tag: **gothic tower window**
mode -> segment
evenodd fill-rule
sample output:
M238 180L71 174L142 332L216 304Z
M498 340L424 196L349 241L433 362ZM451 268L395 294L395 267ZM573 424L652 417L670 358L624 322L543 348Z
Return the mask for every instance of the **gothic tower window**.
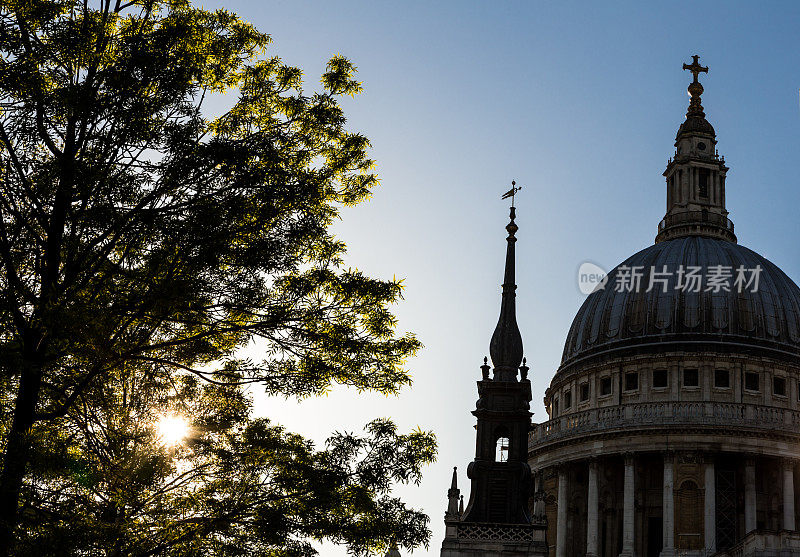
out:
M509 445L510 441L508 437L498 437L496 444L496 449L495 462L508 462L508 457Z

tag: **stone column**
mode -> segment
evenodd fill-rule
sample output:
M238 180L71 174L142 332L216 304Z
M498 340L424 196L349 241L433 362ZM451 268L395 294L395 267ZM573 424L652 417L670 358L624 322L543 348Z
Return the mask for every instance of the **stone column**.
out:
M795 503L794 480L794 461L791 459L784 459L783 464L783 529L788 530L796 530L795 517Z
M705 495L704 500L705 512L704 523L705 527L704 529L705 547L708 554L713 555L716 551L716 509L715 486L715 465L712 455L707 455L705 462L705 487L704 491Z
M663 545L660 557L672 557L675 555L674 534L674 474L673 470L674 460L674 454L671 452L665 452L663 456L664 461L663 484L663 508L662 512L663 534Z
M721 206L725 207L725 178L724 176L720 176L720 201Z
M634 458L632 454L628 453L624 456L625 464L624 474L623 519L623 547L619 557L634 557L634 530L635 526L634 489Z
M756 500L755 477L755 461L752 457L745 460L745 534L746 534L756 529Z
M586 557L597 557L598 553L598 540L599 536L598 529L598 514L599 508L598 485L598 464L595 458L589 461L588 492L587 500L588 504L587 515L587 538Z
M566 553L567 505L567 498L568 476L566 468L562 465L558 470L558 490L557 513L556 538L556 557L567 557Z

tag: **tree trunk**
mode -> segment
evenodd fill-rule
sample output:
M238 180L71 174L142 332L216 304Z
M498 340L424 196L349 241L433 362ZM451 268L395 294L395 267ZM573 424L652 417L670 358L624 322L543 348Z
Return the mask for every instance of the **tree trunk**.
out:
M17 525L19 500L25 471L31 453L31 429L34 422L34 416L41 384L41 367L26 362L23 366L11 427L9 431L0 474L0 557L10 557L14 542L14 532Z

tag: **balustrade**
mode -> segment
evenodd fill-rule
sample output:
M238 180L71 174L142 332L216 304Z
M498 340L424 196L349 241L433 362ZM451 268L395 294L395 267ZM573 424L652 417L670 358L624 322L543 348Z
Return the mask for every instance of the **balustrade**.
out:
M631 427L646 427L650 425L666 425L670 424L689 425L729 426L734 425L763 429L784 430L797 432L800 427L800 412L790 409L738 403L661 401L597 408L567 414L534 426L529 435L529 443L534 444L583 433Z

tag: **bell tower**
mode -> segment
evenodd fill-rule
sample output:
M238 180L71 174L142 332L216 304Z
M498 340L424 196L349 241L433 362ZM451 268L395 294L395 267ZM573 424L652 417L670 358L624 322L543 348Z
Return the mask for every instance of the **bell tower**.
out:
M725 207L725 184L727 170L724 158L719 156L716 147L717 142L714 127L707 121L701 102L701 96L704 89L698 79L699 73L708 73L708 67L699 65L699 56L694 55L692 64L683 64L683 69L692 72L693 80L688 87L690 102L685 122L681 124L676 137L674 157L669 160L664 174L667 187L667 204L665 217L659 224L656 243L689 235L698 235L736 242L733 223L728 219L728 212Z
M507 239L506 256L500 315L490 343L493 371L484 357L481 379L477 383L479 399L472 414L477 418L475 459L468 465L467 474L472 483L466 511L456 507L459 496L456 471L448 495L448 511L445 515L446 533L441 552L442 557L479 556L499 554L511 557L543 557L547 552L545 537L546 522L544 516L531 517L528 505L532 489L531 470L527 462L528 433L531 425L531 387L527 375L529 370L523 358L522 338L516 321L515 246L518 227L515 222L516 212L512 202ZM519 188L512 188L508 196L513 196Z

